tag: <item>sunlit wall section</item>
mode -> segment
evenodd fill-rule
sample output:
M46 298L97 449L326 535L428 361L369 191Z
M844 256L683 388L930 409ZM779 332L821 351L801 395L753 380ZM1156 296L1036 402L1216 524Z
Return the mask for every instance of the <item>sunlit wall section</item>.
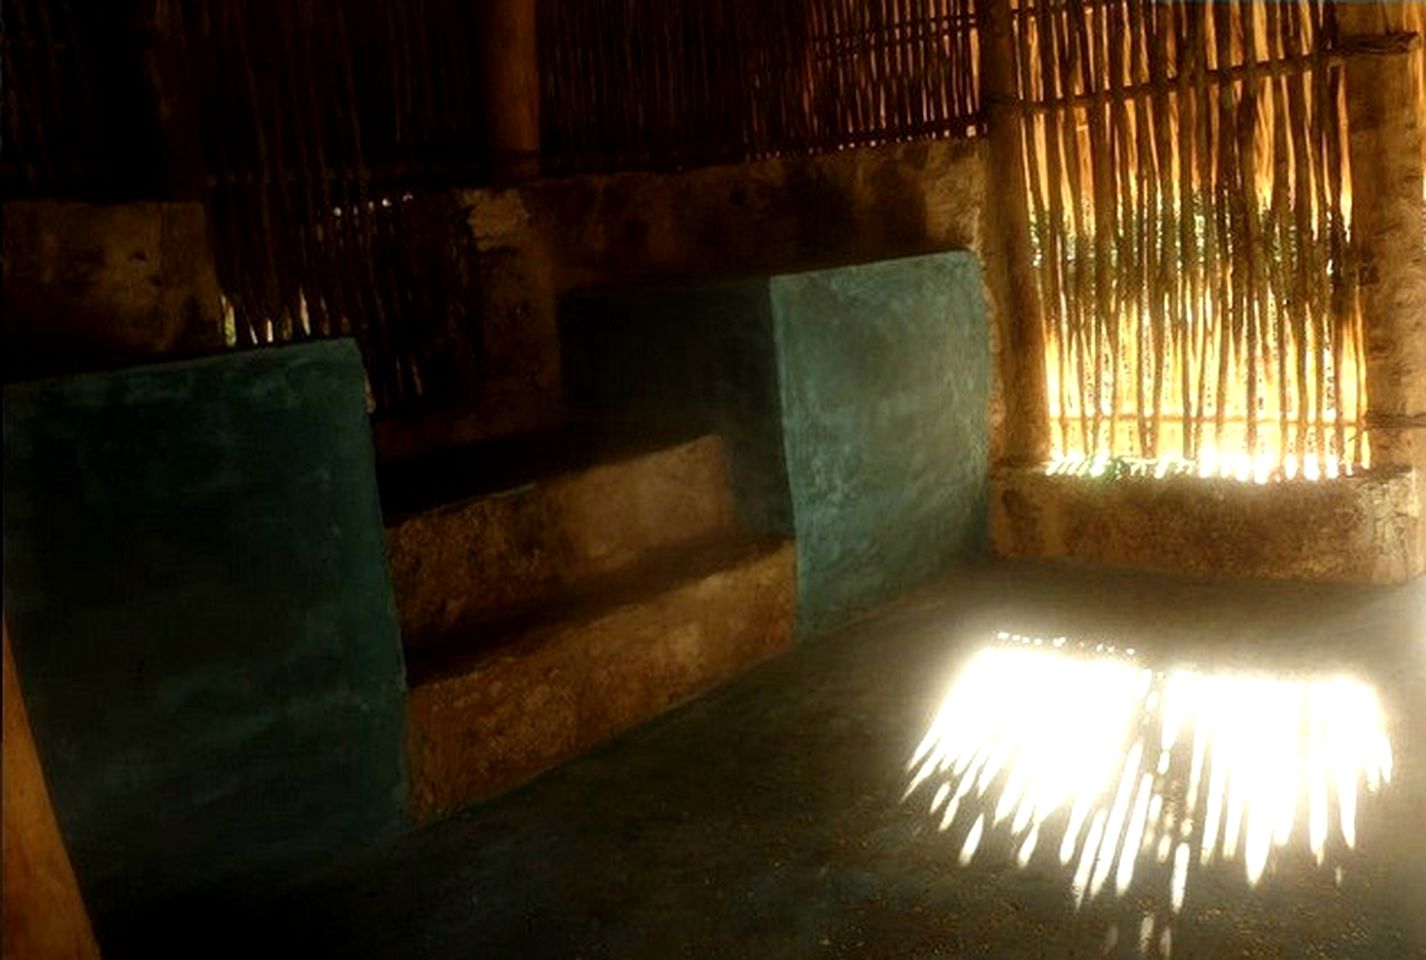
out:
M1237 0L1077 5L1021 0L1015 26L1032 242L1044 321L1048 416L1056 455L1085 458L1178 458L1232 475L1321 478L1367 466L1363 335L1351 241L1352 203L1342 66L1329 57L1335 37L1330 5Z

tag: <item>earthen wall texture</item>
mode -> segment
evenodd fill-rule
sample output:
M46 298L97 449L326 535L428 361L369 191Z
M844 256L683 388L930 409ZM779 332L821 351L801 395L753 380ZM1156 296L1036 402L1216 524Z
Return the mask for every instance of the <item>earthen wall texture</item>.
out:
M1400 583L1423 572L1420 503L1411 471L1384 471L1323 482L1293 481L1258 485L1230 479L1185 477L1115 479L1048 475L1041 468L997 470L991 480L991 538L996 553L1006 557L1068 560L1169 571L1211 577Z
M209 352L223 346L220 294L201 203L138 203L107 205L38 201L5 203L3 214L3 282L6 379L13 380L142 362L163 354Z

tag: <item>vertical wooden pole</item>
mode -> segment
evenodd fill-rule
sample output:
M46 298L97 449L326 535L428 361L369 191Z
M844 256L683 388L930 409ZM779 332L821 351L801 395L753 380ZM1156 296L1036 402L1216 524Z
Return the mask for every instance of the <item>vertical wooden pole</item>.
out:
M1421 39L1415 35L1373 32L1373 5L1339 5L1343 49L1347 52L1345 71L1353 209L1353 231L1360 264L1359 281L1366 343L1367 413L1373 467L1414 468L1426 482L1426 201L1423 197L1421 118L1417 117L1410 68Z
M53 958L57 960L97 960L99 952L53 812L30 729L6 627L3 634L3 894L3 938L0 942L0 955L17 958Z
M1044 462L1050 451L1044 335L1032 253L1022 131L1012 45L1014 41L1009 0L975 0L979 30L979 70L988 126L987 198L984 208L982 254L996 331L999 389L1004 408L1004 421L992 445L992 456L1000 466Z
M484 18L482 59L485 103L493 175L497 182L511 183L533 178L539 175L540 127L540 77L538 63L536 0L481 0Z

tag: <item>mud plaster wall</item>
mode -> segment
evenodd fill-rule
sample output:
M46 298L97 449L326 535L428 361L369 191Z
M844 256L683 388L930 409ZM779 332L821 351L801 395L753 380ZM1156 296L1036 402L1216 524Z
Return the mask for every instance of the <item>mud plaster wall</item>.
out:
M1002 556L1063 559L1164 570L1205 576L1398 583L1418 574L1422 568L1420 507L1410 471L1384 471L1327 482L1294 481L1260 485L1229 479L1186 477L1105 479L1077 476L1049 476L1041 469L997 470L991 483L991 524L993 547Z
M875 148L798 161L776 161L671 174L627 174L540 181L512 191L472 191L463 202L484 243L502 235L519 237L518 247L542 261L548 292L532 291L531 315L557 318L559 297L586 288L704 287L738 278L883 259L935 250L985 248L985 144L938 143ZM1420 547L1402 547L1399 538L1419 529L1416 500L1360 486L1344 486L1324 499L1291 495L1285 502L1324 513L1305 515L1310 525L1341 530L1343 515L1368 518L1345 539L1309 545L1267 495L1231 484L1175 493L1194 502L1188 513L1165 510L1162 530L1145 526L1143 510L1070 481L1034 488L1034 510L1022 511L1015 532L1003 528L1012 511L998 500L990 514L997 551L1012 556L1056 556L1191 572L1209 568L1224 575L1346 578L1352 566L1371 579L1420 564ZM662 381L675 392L683 381L702 384L701 397L723 397L739 375L756 380L765 375L738 363L736 354L768 338L761 320L729 325L690 297L685 315L693 341L708 343L711 330L738 330L732 359L704 352L705 369L693 377L669 327L647 321L654 309L637 302L654 294L630 294L622 311L605 311L604 324L547 320L541 326L565 331L556 344L571 406L587 402L591 370L664 364ZM1005 434L998 351L1007 317L1004 270L984 270L991 378L988 390L988 463L999 462ZM786 503L774 482L752 481L770 494L750 501L745 470L742 503L754 503L753 519L785 527ZM767 397L755 398L735 417L714 405L704 418L715 428L766 422ZM776 449L777 439L736 427L729 432L735 465L740 451ZM1253 532L1236 556L1223 549L1246 524ZM1079 545L1092 528L1118 531ZM665 389L655 407L675 412Z
M374 425L379 457L396 460L451 445L551 426L563 418L562 352L555 305L560 295L579 289L710 282L980 246L984 144L941 141L864 148L815 157L712 167L677 173L633 173L544 179L507 189L450 190L417 197L437 230L460 234L461 272L474 280L468 293L481 328L471 332L481 363L465 377L461 396L421 414L379 418ZM8 380L93 369L221 348L223 336L218 284L200 203L79 204L42 201L4 205L4 290Z
M453 191L427 200L450 210L451 229L468 232L483 317L482 348L490 360L490 382L470 389L475 405L414 419L376 422L377 450L389 458L552 424L568 413L565 391L596 353L571 354L598 340L597 330L579 345L560 335L559 297L582 289L703 284L950 249L984 250L986 143L937 142L865 148L808 159L768 161L667 174L637 173L538 180L516 188ZM107 356L171 352L181 326L174 318L215 291L203 244L177 245L163 238L199 237L186 205L131 205L85 210L61 203L6 206L7 336L18 304L56 330L67 349ZM989 409L989 461L998 463L1005 433L998 350L1008 296L993 286L1005 271L985 270L992 358ZM109 225L92 237L129 235L117 226L137 217L134 251L82 243L90 224ZM1385 409L1410 415L1419 409L1382 396L1383 373L1395 376L1398 367L1380 362L1372 372ZM772 492L764 524L775 529L786 517L786 502ZM116 319L111 329L84 319L73 336L63 325L71 317ZM1400 376L1404 391L1419 400L1426 380ZM1186 530L1173 554L1193 550L1199 535ZM176 257L160 272L148 250ZM119 340L86 346L96 329ZM1223 492L1225 504L1240 495ZM753 326L747 336L766 336Z
M560 292L571 288L676 284L804 269L822 264L865 262L936 249L986 250L985 167L988 145L941 143L867 149L802 161L778 161L668 175L638 174L547 181L526 187L517 204L501 201L507 219L514 208L550 260L550 283ZM1322 492L1288 489L1256 490L1242 485L1175 481L1149 509L1122 489L1109 494L1077 477L1023 491L1034 509L1021 510L1015 531L1005 528L1015 510L998 499L990 515L996 549L1005 555L1067 557L1106 563L1225 575L1328 579L1399 579L1419 573L1424 565L1420 495L1395 476L1376 483L1344 483ZM1005 270L986 269L983 282L989 315L990 364L988 462L1000 462L1005 433L999 349L1009 317ZM580 344L564 338L566 372L594 363L596 354L613 350L610 340L586 353L600 333L587 325ZM1403 376L1400 369L1378 364L1377 380L1390 377L1414 398L1425 394L1426 380ZM666 353L667 332L644 339L647 363ZM1337 531L1335 537L1312 537L1303 528ZM756 322L746 324L746 337L764 336ZM1395 397L1378 382L1375 397ZM694 306L688 316L696 326L701 311ZM996 485L999 495L1017 483Z
M135 203L108 205L39 201L5 203L3 211L3 298L6 379L28 378L136 362L162 354L202 352L223 346L219 287L208 239L204 209L199 203Z
M757 535L791 536L794 530L783 448L783 432L777 381L777 351L766 279L578 294L566 297L561 306L568 404L584 416L630 422L637 429L692 435L712 431L722 436L742 529Z
M7 387L4 414L4 593L14 650L56 812L102 941L107 921L237 871L335 851L399 824L404 802L404 681L395 609L388 576L358 354L344 339Z
M530 223L549 250L557 290L664 283L702 283L979 246L983 191L982 146L977 142L936 141L852 150L806 159L780 160L712 167L675 174L632 173L544 180L520 190Z
M978 249L982 228L983 144L939 141L850 150L817 157L720 166L675 173L630 173L545 179L512 188L462 191L456 196L482 265L476 270L491 293L483 295L487 349L499 350L503 330L520 330L520 350L536 370L563 369L566 389L590 361L578 351L601 348L590 336L575 342L557 304L574 292L593 290L704 286L821 267L874 261L938 251ZM465 417L445 418L437 425L378 425L378 449L400 457L418 446L479 439L533 399L507 396ZM424 434L419 444L408 442L417 428ZM564 397L577 407L586 397ZM519 289L514 297L498 292ZM762 336L750 326L747 336Z

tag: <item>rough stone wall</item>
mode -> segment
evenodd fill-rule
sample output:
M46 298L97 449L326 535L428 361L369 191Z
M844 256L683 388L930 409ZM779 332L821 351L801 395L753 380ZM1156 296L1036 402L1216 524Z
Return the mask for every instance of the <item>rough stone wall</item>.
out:
M409 651L432 645L459 623L492 625L539 610L570 591L630 569L650 554L735 535L736 526L722 443L717 437L704 437L678 447L568 475L443 510L417 515L388 528L388 550L395 593L399 602L403 641Z
M113 205L38 201L6 203L3 210L4 320L7 380L132 363L163 354L201 352L222 347L220 295L201 203L137 203Z
M476 249L484 351L491 359L487 382L477 385L464 411L377 425L378 452L387 458L411 455L445 445L505 434L556 420L561 413L561 346L557 323L559 297L579 289L705 283L958 249L979 249L982 226L983 145L977 142L933 141L851 150L815 157L707 167L678 173L627 173L543 179L514 187L470 189L456 195Z
M707 281L770 274L980 246L980 207L983 198L982 147L977 143L934 141L844 151L817 157L710 167L676 174L634 173L543 180L521 189L535 230L548 238L556 289Z
M1079 476L1049 476L1040 468L995 471L991 485L991 535L995 552L1006 557L1064 559L1219 577L1400 583L1422 572L1421 541L1422 511L1411 471L1383 471L1326 482L1297 481L1258 485L1227 479L1188 477L1099 479Z

